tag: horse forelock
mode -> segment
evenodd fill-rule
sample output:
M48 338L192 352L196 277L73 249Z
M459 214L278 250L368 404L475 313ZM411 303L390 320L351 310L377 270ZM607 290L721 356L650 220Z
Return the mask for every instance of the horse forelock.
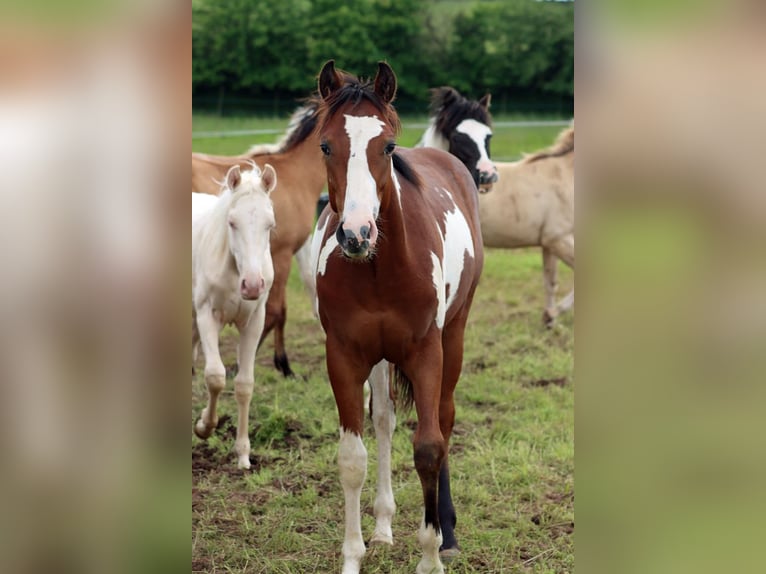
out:
M323 129L332 118L343 108L350 105L352 109L364 101L369 102L380 111L383 121L389 124L397 136L401 130L401 124L398 116L393 106L385 102L374 92L372 79L358 78L342 71L343 85L326 99L321 101L319 112L319 130Z
M437 132L448 139L462 121L468 119L472 119L491 127L492 123L492 117L488 110L477 101L469 100L450 87L440 87L432 90L432 97L430 109Z

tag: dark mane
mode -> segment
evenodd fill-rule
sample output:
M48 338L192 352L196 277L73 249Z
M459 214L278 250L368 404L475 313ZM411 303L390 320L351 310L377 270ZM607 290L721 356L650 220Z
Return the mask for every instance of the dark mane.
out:
M317 125L319 114L319 101L312 98L308 98L304 100L304 104L295 110L291 116L286 133L276 144L257 144L253 146L248 150L247 154L251 156L278 153L285 153L290 151L306 140L314 131Z
M355 106L365 99L381 111L384 120L392 126L394 133L398 135L401 130L401 125L397 114L392 105L383 102L373 89L371 80L359 78L345 72L339 71L343 79L343 86L332 93L326 101L318 98L320 102L319 116L320 128L324 126L329 119L343 106L349 104Z
M418 175L412 168L409 162L407 162L399 153L394 153L392 158L394 169L404 177L408 181L414 184L419 189L421 189L421 181Z
M470 100L461 95L458 91L451 87L440 87L431 90L431 96L430 110L431 116L434 120L436 129L442 136L448 139L450 135L464 119L473 119L491 127L492 121L491 114L477 101Z
M281 152L287 152L302 142L312 134L317 125L317 121L319 116L318 111L318 103L307 98L305 106L301 108L302 114L297 125L288 135L281 148Z

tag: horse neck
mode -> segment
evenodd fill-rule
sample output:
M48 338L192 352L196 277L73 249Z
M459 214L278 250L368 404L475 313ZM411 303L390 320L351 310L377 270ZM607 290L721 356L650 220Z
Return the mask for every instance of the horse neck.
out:
M312 198L318 198L325 186L327 177L324 162L319 149L319 134L315 131L302 141L294 145L289 150L274 153L249 155L250 159L257 160L261 163L272 163L277 170L280 181L287 181L288 171L293 171L299 165L299 179L303 185L292 186L290 194L303 192ZM280 171L280 166L285 165ZM287 164L293 168L287 168Z
M379 218L382 235L378 253L384 255L391 253L400 263L405 254L409 253L407 227L405 223L404 208L397 193L395 180L392 180L386 189L387 200L381 208Z

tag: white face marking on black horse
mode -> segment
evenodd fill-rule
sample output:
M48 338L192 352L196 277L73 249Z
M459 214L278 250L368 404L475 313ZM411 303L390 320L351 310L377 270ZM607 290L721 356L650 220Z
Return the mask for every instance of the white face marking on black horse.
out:
M485 124L473 119L466 119L459 124L450 138L450 146L449 151L464 163L471 171L475 182L481 192L489 191L498 178L496 169L489 157L489 148L492 131L490 127Z

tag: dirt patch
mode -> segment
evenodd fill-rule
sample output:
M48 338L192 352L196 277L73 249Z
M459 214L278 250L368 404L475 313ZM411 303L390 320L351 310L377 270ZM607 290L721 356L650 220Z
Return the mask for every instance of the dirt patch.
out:
M541 379L529 382L527 386L538 387L545 387L553 385L555 386L564 387L568 381L566 377L560 377L562 378L545 379Z

